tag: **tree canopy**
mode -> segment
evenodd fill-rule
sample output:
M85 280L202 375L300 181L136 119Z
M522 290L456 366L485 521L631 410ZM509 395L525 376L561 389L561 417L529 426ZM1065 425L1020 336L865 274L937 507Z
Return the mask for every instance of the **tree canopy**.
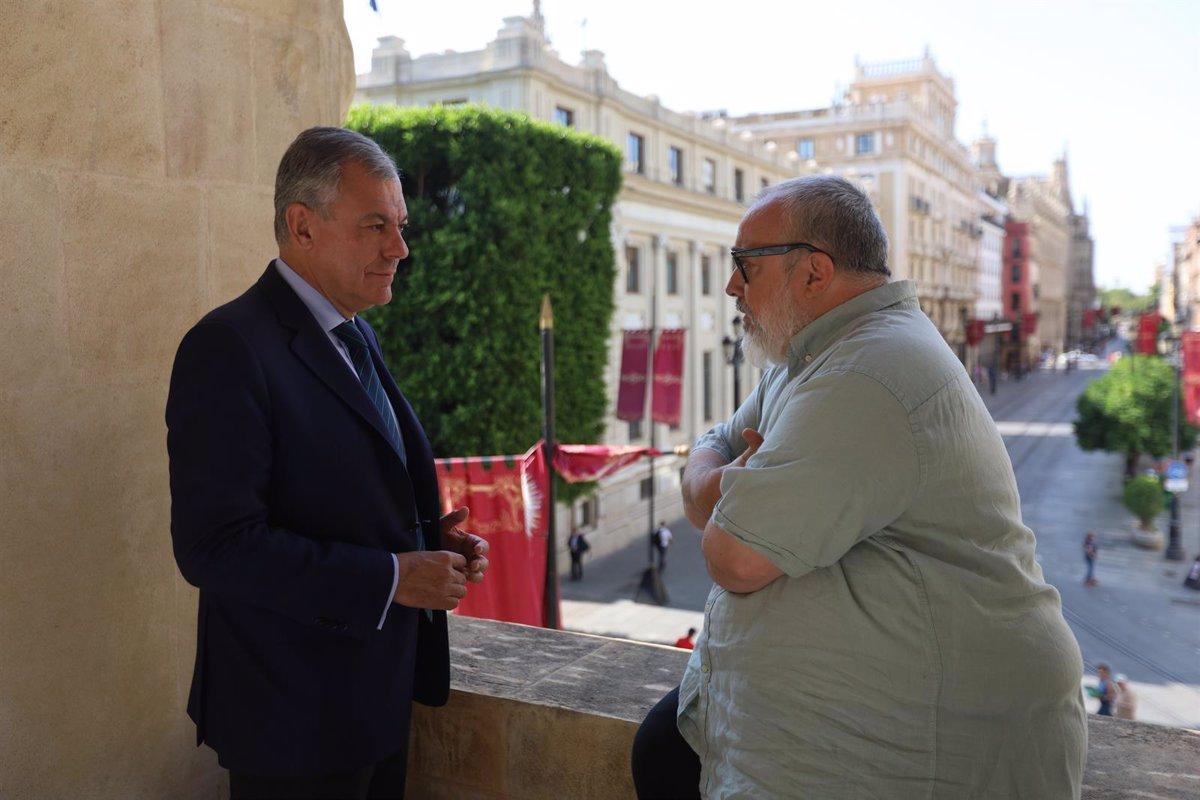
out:
M1088 451L1099 450L1125 454L1127 459L1127 473L1131 474L1137 457L1143 453L1162 458L1172 452L1172 406L1176 377L1174 368L1161 357L1135 355L1119 359L1106 374L1090 383L1077 402L1078 418L1073 425L1080 448ZM1181 449L1192 448L1198 429L1187 424L1181 397L1178 401L1179 439Z
M399 165L410 223L405 235L411 250L394 284L392 303L371 310L366 316L379 332L388 364L419 415L438 456L520 454L541 436L539 312L543 294L550 293L555 313L556 418L559 440L574 443L595 443L603 432L606 398L604 375L614 298L615 263L610 235L611 209L621 185L621 155L605 140L519 114L473 106L415 108L358 105L350 111L347 126L376 140Z

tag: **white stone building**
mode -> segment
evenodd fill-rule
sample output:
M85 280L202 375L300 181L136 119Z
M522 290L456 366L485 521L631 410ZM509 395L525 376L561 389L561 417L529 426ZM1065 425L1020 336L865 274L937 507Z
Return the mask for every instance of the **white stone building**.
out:
M357 101L409 105L480 103L577 128L610 140L626 155L623 186L614 208L613 238L618 270L607 373L608 411L604 441L609 444L650 444L649 420L631 424L615 419L623 329L686 328L683 418L678 428L658 425L652 439L661 450L687 444L733 410L733 376L721 342L734 333L734 306L723 290L733 266L728 254L747 203L763 187L798 174L797 160L729 129L724 119L711 120L665 108L657 99L626 92L607 71L601 51L586 50L579 65L566 64L548 43L536 3L533 16L505 18L496 38L477 51L412 56L398 37L383 38L373 53L371 72L358 76ZM594 555L648 532L650 487L647 467L639 465L603 483L597 494L571 509L575 520L598 534L592 538ZM684 460L671 456L656 460L655 517L670 521L680 516L679 472ZM757 375L745 364L741 372L742 397L748 393Z

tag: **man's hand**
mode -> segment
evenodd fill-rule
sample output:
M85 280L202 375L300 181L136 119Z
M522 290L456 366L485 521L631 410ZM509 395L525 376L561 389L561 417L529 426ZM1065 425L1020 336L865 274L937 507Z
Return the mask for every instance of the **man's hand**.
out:
M395 554L398 562L398 580L393 602L414 608L448 610L456 608L462 598L466 596L466 560L461 554L445 551L420 551Z
M481 583L490 563L486 556L490 548L488 542L480 537L464 531L458 527L469 516L469 508L460 507L440 518L440 527L443 545L451 552L461 555L466 561L466 579L475 583Z
M742 435L748 446L734 461L722 464L722 457L714 451L703 449L693 453L686 468L682 487L685 515L698 530L704 529L720 496L720 483L726 467L744 467L749 458L757 452L765 439L755 430L747 427L743 429Z

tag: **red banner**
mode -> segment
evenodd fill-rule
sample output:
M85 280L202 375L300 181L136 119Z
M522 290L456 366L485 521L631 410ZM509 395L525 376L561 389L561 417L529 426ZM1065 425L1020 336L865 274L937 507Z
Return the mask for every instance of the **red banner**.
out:
M654 388L652 400L651 417L652 421L675 425L680 424L682 401L682 384L684 357L684 329L666 329L661 332L654 353Z
M1083 320L1082 325L1085 330L1090 330L1095 327L1098 313L1096 309L1085 309L1083 315Z
M1039 316L1037 312L1028 312L1022 315L1021 330L1021 337L1024 338L1031 336L1036 332Z
M468 593L455 612L461 615L542 626L548 519L546 504L548 475L541 441L522 456L471 457L436 460L443 508L446 512L465 505L471 512L463 528L486 539L490 546L488 571L482 584L468 584Z
M976 346L984 339L985 324L983 320L976 319L969 322L966 331L966 341L969 346Z
M1194 331L1184 331L1181 337L1182 361L1182 388L1187 419L1192 424L1200 424L1200 332Z
M661 455L661 452L653 448L636 446L570 445L558 445L555 451L553 462L555 471L567 482L574 483L599 480L612 474L644 457Z
M620 381L616 415L619 420L636 421L644 418L649 349L650 330L624 330L623 335Z
M1152 355L1157 353L1157 338L1161 315L1156 312L1150 312L1139 317L1135 352L1142 354Z

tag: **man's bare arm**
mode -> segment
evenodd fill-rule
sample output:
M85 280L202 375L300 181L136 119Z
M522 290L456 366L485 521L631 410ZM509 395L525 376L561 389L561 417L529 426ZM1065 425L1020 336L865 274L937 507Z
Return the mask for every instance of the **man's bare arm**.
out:
M691 450L681 483L681 490L685 515L696 529L703 531L720 496L720 480L727 462L721 454L710 449Z
M733 593L748 594L763 588L784 573L767 558L735 538L713 522L709 522L703 531L702 548L708 570L714 582Z

